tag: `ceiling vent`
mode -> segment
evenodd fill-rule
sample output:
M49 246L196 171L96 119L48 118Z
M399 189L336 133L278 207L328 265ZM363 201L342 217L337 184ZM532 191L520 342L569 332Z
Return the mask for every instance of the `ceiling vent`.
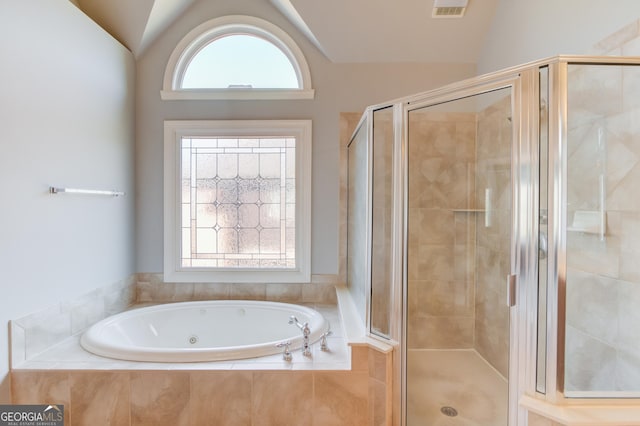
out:
M432 18L459 18L463 17L467 7L468 0L434 0L434 4L432 12Z

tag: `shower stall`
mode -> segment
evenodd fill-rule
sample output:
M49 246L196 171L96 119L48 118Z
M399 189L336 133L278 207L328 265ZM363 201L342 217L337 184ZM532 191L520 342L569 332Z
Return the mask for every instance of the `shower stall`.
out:
M636 404L640 395L640 283L640 198L635 187L640 186L640 62L639 58L560 56L464 81L443 88L367 108L348 146L347 284L371 336L396 346L397 408L393 423L405 425L456 425L511 426L528 424L528 401L567 405L594 401L602 405L617 399Z

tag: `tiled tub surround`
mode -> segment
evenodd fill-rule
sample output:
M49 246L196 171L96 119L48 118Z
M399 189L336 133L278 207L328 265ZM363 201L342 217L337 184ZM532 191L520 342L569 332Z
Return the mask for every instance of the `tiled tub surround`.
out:
M119 307L105 310L111 314L133 307L156 303L217 298L273 300L300 303L320 311L331 324L333 335L328 338L329 352L320 351L319 342L312 344L312 358L305 357L296 348L292 362L283 361L281 354L245 360L189 363L157 363L124 361L100 357L84 351L79 344L81 331L104 316L90 314L101 304L99 294L110 300L116 296L104 289L81 298L75 303L65 304L14 322L13 329L19 331L13 339L15 356L12 371L12 397L14 403L65 403L66 425L108 424L113 425L346 425L391 425L392 353L371 348L362 340L348 346L344 333L331 276L315 276L316 284L256 285L244 286L209 284L165 284L157 274L141 274L128 282L115 285L123 295ZM69 328L75 333L61 331L48 338L48 332ZM88 317L82 321L79 312L84 312ZM48 344L35 344L43 338ZM137 295L139 305L131 305L137 299L132 296ZM62 318L64 325L54 324ZM79 311L69 310L72 305Z
M159 303L204 300L265 300L278 302L336 304L335 286L340 283L338 276L315 274L311 276L311 283L298 284L290 283L249 284L245 283L168 283L163 281L162 274L152 274L145 273L137 275L136 299L138 303Z
M329 351L325 352L321 351L319 341L312 345L313 357L303 357L298 349L292 350L293 358L292 362L284 362L281 354L238 360L203 362L175 363L153 362L140 362L121 360L98 356L83 349L79 343L81 333L71 336L49 349L13 368L23 370L69 370L76 369L109 370L159 369L182 370L202 369L229 370L245 369L288 370L315 370L319 369L346 370L350 369L350 351L343 333L340 316L335 305L304 304L320 312L331 325L332 335L327 338ZM133 305L133 308L150 305Z
M123 311L136 302L136 285L137 277L133 275L128 278L104 287L96 289L76 299L63 302L39 312L11 321L11 366L16 367L46 351L56 345L77 334L100 320Z
M201 363L166 365L162 369L155 365L145 370L146 363L138 363L135 369L85 369L13 370L12 375L13 403L56 403L65 405L66 425L147 425L151 426L202 425L315 425L319 426L336 425L354 426L363 425L390 425L390 388L391 356L363 346L353 346L351 354L352 370L295 370L296 358L294 354L294 369L274 369L249 363L237 363L235 368L214 369L212 363ZM280 363L274 359L272 368Z
M123 311L136 304L147 303L164 303L203 300L264 300L293 303L316 303L328 305L336 305L335 286L338 277L331 275L313 275L311 284L232 284L188 283L164 283L161 274L138 274L108 286L94 290L76 299L63 302L46 309L11 322L11 366L16 367L103 319Z

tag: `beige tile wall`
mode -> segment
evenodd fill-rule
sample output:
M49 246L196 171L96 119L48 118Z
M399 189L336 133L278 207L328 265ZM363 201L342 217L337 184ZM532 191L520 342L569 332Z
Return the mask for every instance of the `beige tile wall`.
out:
M528 416L528 426L563 426L563 425L547 418L543 417L529 411Z
M420 112L410 112L409 121L409 201L408 224L409 231L408 252L408 322L408 348L419 348L472 348L474 343L475 299L474 271L475 267L475 213L454 212L454 209L474 209L475 168L475 142L476 114Z
M391 354L383 355L374 350L369 350L363 346L354 346L352 350L352 366L364 366L367 362L370 373L369 386L369 415L373 425L400 425L400 381L399 377L400 367L400 357ZM340 145L341 149L340 156L340 208L339 275L341 282L346 282L347 272L347 210L348 188L347 184L348 178L348 145L355 130L362 117L362 113L340 113ZM394 379L394 371L398 374ZM383 317L381 321L386 321Z
M372 202L372 229L371 233L372 247L371 278L371 330L384 335L389 335L391 330L391 313L395 310L389 305L392 301L391 274L392 268L393 190L394 131L393 126L393 108L386 108L373 112L373 139Z
M597 218L600 207L600 178L604 178L606 219L605 238L601 241L598 227L586 232L572 231L567 232L567 306L566 351L566 391L640 391L640 329L634 326L640 318L637 307L640 301L640 204L637 189L640 182L640 111L639 94L640 67L571 65L569 71L568 160L567 220L569 228L579 226L575 215L586 212ZM640 33L637 21L597 45L601 54L640 55Z
M359 128L348 148L347 205L347 238L348 242L346 256L347 284L357 311L363 324L367 321L367 296L369 284L368 256L367 239L370 232L368 228L368 206L369 198L367 193L368 183L368 155L369 157L367 127L366 124Z
M340 114L340 205L339 236L339 278L341 283L347 283L347 215L348 205L347 201L348 197L348 145L355 130L362 116L362 113L351 113L345 112Z
M80 332L102 319L123 311L136 303L162 303L201 300L229 299L242 300L264 300L295 303L336 304L335 286L340 280L337 275L312 275L312 282L307 284L287 283L255 284L185 283L164 283L162 274L139 273L104 287L93 290L75 299L63 302L21 318L11 321L11 365L15 367Z
M106 425L143 426L213 425L282 426L290 425L331 426L379 426L392 424L392 355L379 352L366 346L354 346L352 350L352 371L191 371L152 370L140 371L16 370L12 371L12 386L13 404L35 404L56 403L65 405L65 426Z
M116 425L126 425L129 417L129 408L130 392L135 390L129 388L129 375L124 372L103 372L99 374L89 371L68 375L70 396L69 403L73 402L73 407L69 406L73 412L75 423L88 425L95 424L96 419L104 419L105 424ZM86 397L91 394L91 398Z
M409 119L409 293L408 297L409 311L408 345L413 349L429 349L474 348L504 376L508 375L509 331L509 311L505 303L505 278L509 270L510 255L511 123L509 119L511 112L510 97L505 97L477 113L425 112L411 112ZM491 204L489 213L463 210L485 209L485 191L488 187Z
M16 366L23 362L28 360L102 319L124 310L135 303L136 293L136 274L122 280L100 288L92 290L86 294L72 300L62 302L35 313L11 321L11 366Z
M505 280L510 270L511 204L511 144L512 140L511 107L511 97L507 96L481 111L477 119L478 127L476 147L476 178L475 205L486 210L483 214L476 215L475 312L475 333L474 348L495 368L505 377L508 377L509 345L509 309L506 304L507 298ZM488 187L490 206L485 206L486 192Z
M229 299L238 300L264 300L295 303L311 303L336 304L335 286L340 281L338 275L328 275L314 274L311 278L312 282L303 284L291 283L284 284L272 283L267 284L231 283L176 283L164 282L162 274L137 273L136 303L160 303L203 300L225 300Z
M363 162L366 160L366 123L359 130L358 125L362 117L362 113L340 113L340 203L339 234L339 270L338 275L342 283L348 286L351 295L364 324L366 320L366 282L363 275L366 258L363 254L364 250L354 250L355 246L364 248L366 218L362 211L365 206L364 191L349 191L349 186L353 188L356 180L363 182L366 174L366 168ZM349 228L348 225L350 216L354 218L351 222L356 226ZM360 163L360 174L353 170ZM354 161L359 153L361 157L358 162ZM358 208L361 210L357 216L354 212ZM353 139L355 144L348 147ZM356 240L347 244L348 239ZM354 134L358 129L358 135Z

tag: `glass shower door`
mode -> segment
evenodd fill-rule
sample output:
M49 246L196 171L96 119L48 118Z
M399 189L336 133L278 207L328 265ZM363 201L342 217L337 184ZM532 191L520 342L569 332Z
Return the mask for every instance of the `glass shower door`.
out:
M512 273L512 112L511 87L429 106L409 110L407 148L408 164L406 280L407 301L406 346L406 424L410 426L425 425L507 425L509 399L510 308L507 303L506 277Z

